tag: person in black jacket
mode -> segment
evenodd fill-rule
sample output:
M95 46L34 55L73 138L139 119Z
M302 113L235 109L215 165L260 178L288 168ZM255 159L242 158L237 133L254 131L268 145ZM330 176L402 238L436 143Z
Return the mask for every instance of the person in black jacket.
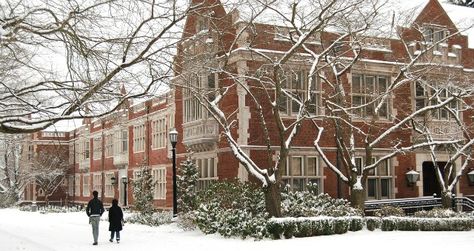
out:
M116 240L118 244L120 240L120 232L122 229L123 218L123 214L122 209L118 206L118 202L117 198L112 200L112 205L109 210L109 231L111 231L111 236L109 242L113 242L114 235L116 232Z
M89 217L89 222L92 226L93 236L94 240L93 245L97 245L98 243L99 227L100 218L102 215L104 211L103 203L98 199L98 193L97 191L93 191L93 198L89 201L87 206L86 208L86 212Z

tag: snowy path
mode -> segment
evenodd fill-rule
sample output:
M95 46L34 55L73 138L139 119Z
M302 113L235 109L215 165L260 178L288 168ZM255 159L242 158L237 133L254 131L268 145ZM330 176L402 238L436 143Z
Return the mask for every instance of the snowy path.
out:
M363 231L341 235L274 241L269 240L259 241L232 239L227 239L214 235L207 236L195 231L185 232L173 225L168 225L154 228L140 225L127 224L122 232L122 240L121 244L109 243L108 222L101 221L100 227L99 246L91 246L92 238L91 229L85 213L47 214L24 212L14 209L0 209L0 251L21 250L140 250L213 250L226 251L237 250L241 251L254 250L294 250L299 248L303 249L344 250L375 250L381 248L385 251L390 250L412 249L417 250L442 250L447 248L451 250L461 248L472 249L474 242L474 231L466 232L376 232Z

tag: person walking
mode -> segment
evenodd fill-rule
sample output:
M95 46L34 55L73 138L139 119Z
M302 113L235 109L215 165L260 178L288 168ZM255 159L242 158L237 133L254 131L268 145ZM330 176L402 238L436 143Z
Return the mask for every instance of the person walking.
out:
M109 210L109 231L111 231L111 236L109 241L113 243L114 235L115 233L116 235L116 240L118 244L120 241L120 232L122 229L123 218L123 214L122 209L118 206L118 202L117 198L112 200L112 205Z
M98 193L97 191L93 191L93 198L89 201L87 206L86 208L86 212L89 218L89 222L92 226L93 237L94 239L93 245L98 245L99 226L100 218L102 215L104 211L103 203L98 199Z

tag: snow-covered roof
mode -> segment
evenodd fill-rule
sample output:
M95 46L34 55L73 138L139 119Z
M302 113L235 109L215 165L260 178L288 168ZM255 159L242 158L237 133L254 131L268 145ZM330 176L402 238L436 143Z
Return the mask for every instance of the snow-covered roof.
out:
M259 23L281 26L291 26L288 17L291 17L292 4L297 2L297 15L295 19L300 26L310 25L314 16L314 11L317 7L313 1L303 0L244 0L244 2L236 0L222 0L221 2L228 13L237 12L238 16L237 21L252 21ZM429 2L429 0L366 0L362 9L359 3L354 17L344 17L355 21L349 25L357 26L357 21L361 14L366 14L371 13L374 9L378 9L378 15L373 21L373 26L369 29L368 34L379 37L395 37L395 27L400 26L406 27L410 26ZM469 36L469 47L474 48L474 8L459 6L447 3L447 0L442 0L441 4L444 9L453 22L462 33ZM359 2L361 0L348 0L337 2L333 9L338 10L346 8L351 8L351 4ZM329 29L339 29L336 19L333 24L329 24Z
M450 18L460 31L464 35L468 36L469 48L474 48L474 8L456 5L446 3L446 0L441 3L441 4L447 13Z
M74 119L70 120L62 120L57 122L53 125L43 130L45 132L70 132L78 128L82 125L82 119Z

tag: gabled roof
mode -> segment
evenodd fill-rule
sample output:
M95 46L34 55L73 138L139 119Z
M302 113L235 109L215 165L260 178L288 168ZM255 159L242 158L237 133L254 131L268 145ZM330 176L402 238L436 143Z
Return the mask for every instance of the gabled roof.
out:
M396 38L396 26L409 27L426 7L430 0L367 0L364 7L361 12L371 13L373 7L377 8L380 14L373 22L374 26L368 31L371 36ZM238 13L236 21L253 21L257 23L267 24L281 26L290 26L287 16L291 16L291 5L296 1L292 0L242 0L220 0L227 13ZM448 0L441 0L440 4L446 12L451 20L461 33L469 36L469 47L474 48L474 8L453 5L446 2ZM296 21L303 26L311 21L311 10L315 8L313 1L305 0L298 0ZM341 2L334 8L340 8L361 0L346 0ZM328 26L329 30L337 30L341 28L335 23ZM357 12L352 19L355 21L351 25L357 25Z

